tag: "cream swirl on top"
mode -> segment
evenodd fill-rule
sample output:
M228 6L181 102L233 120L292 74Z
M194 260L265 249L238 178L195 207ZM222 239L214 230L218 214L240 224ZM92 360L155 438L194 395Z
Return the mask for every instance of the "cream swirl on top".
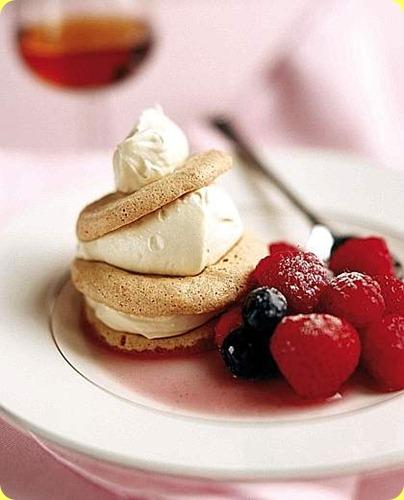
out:
M189 146L186 136L178 126L165 115L161 107L157 106L143 111L137 124L126 139L117 146L113 160L115 179L117 190L126 193L131 193L152 182L172 172L189 157Z

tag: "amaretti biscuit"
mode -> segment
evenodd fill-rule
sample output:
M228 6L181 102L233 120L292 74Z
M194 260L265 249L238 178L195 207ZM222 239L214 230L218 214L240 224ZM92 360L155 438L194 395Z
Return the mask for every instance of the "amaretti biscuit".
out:
M150 340L143 336L115 330L109 327L95 316L94 310L88 304L84 304L84 315L85 325L92 335L94 335L105 345L115 350L129 354L150 356L176 354L186 354L197 353L203 351L210 350L215 346L213 341L215 320L206 323L201 326L186 333L178 336Z
M186 194L209 185L218 177L230 169L232 165L232 159L227 153L212 150L189 158L181 168L166 176L145 186L131 194L116 192L109 194L84 208L79 217L77 224L77 235L80 240L85 241L93 240L133 222L153 212Z
M245 235L239 243L232 249L217 263L206 268L203 272L196 276L186 277L176 277L145 275L129 272L104 263L76 259L72 265L72 279L75 286L81 293L97 302L105 304L117 311L133 315L151 317L172 315L197 314L223 310L232 303L237 301L248 292L250 275L259 260L265 253L265 244L250 235Z

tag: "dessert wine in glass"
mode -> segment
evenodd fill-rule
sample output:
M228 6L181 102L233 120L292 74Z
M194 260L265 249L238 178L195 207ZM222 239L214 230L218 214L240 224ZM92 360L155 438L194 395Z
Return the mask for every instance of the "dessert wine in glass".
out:
M137 0L17 0L17 40L20 55L28 67L43 80L58 86L78 89L83 88L100 87L112 84L136 73L149 54L153 44L153 36L147 9L149 2Z

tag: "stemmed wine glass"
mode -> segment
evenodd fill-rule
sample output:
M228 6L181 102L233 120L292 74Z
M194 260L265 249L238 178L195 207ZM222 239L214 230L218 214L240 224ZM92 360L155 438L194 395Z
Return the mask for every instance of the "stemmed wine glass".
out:
M135 75L148 57L154 44L154 34L151 23L150 0L16 0L16 36L18 51L26 67L41 80L59 89L81 91L76 97L80 110L77 122L78 142L87 149L107 147L111 131L110 87L115 84Z
M149 2L137 0L17 0L17 39L20 55L28 67L41 79L59 86L78 89L101 87L115 83L135 73L149 54L153 43L153 35L149 19Z

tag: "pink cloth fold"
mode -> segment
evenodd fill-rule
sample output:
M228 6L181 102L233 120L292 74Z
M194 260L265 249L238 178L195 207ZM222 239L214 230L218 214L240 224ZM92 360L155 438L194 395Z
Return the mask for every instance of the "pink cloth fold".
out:
M311 4L295 22L283 51L279 51L263 68L260 75L254 74L249 85L242 89L234 115L251 140L273 145L305 145L347 150L378 161L382 164L402 169L404 122L403 112L404 106L404 62L397 49L404 44L403 24L404 20L404 10L392 1L382 2L362 0L328 1Z

